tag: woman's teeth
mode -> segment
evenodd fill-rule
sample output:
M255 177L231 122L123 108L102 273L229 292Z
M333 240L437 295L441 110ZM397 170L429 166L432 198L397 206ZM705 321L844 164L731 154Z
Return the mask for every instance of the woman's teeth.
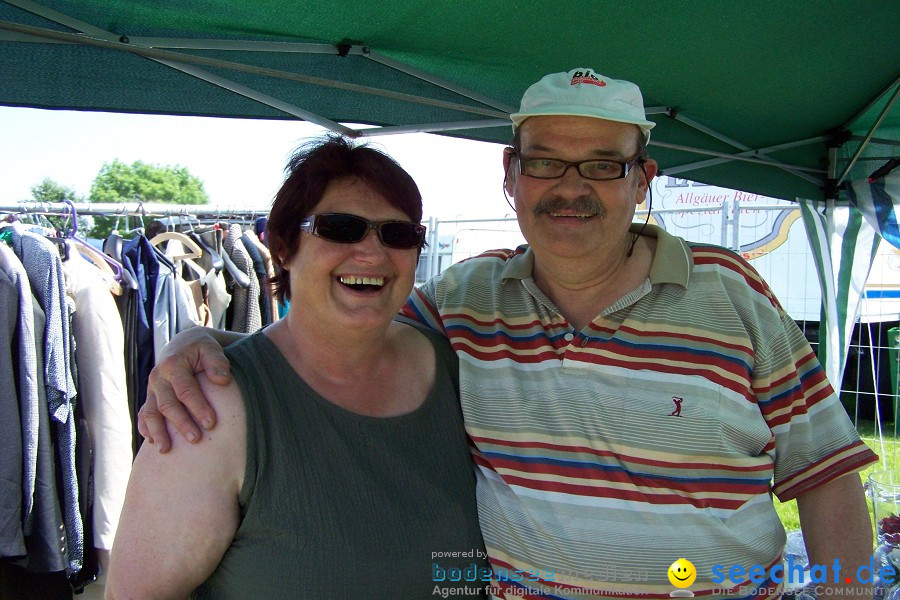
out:
M384 285L385 277L372 277L350 276L340 276L339 280L342 284L357 290L360 291L378 289Z

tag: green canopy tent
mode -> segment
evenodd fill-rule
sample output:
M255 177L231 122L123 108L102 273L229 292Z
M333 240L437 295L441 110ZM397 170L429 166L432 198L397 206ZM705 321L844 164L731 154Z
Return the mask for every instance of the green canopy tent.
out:
M720 0L617 2L606 0L570 0L553 4L512 0L355 1L303 2L280 0L168 0L164 2L123 2L119 0L0 0L0 105L271 119L303 119L351 136L423 131L503 143L511 138L508 118L525 88L546 73L583 66L640 84L654 129L649 149L665 174L785 199L821 201L841 197L840 188L869 175L900 154L900 4L895 0L752 0L731 3ZM823 262L838 251L822 235L823 247L815 251ZM830 297L843 298L838 283L822 285ZM839 378L847 345L831 373ZM357 131L340 123L371 124Z
M283 0L168 0L164 2L124 2L117 0L0 0L0 104L32 107L281 119L302 118L354 136L341 122L368 123L380 128L364 130L367 136L403 131L433 131L475 139L508 142L510 132L506 118L527 86L545 73L587 65L608 76L632 80L641 86L651 119L657 122L650 148L666 174L787 199L833 197L847 165L874 170L884 148L896 156L898 116L895 101L900 84L900 7L895 0L783 2L779 0L669 2L653 0L640 3L576 0L553 4L508 0L290 2ZM848 128L863 115L871 115L869 131ZM874 155L868 149L872 141L881 143Z

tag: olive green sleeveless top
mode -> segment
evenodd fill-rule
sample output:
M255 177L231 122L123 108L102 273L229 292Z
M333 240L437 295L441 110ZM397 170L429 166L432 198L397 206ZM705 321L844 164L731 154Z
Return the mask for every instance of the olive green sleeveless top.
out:
M240 523L234 539L213 575L194 593L193 598L238 599L432 598L437 587L476 588L476 583L440 581L454 567L467 575L486 568L475 503L475 480L458 400L458 362L446 339L428 330L420 330L434 344L437 360L436 383L424 403L415 411L398 417L380 418L357 415L321 398L296 373L277 348L261 331L225 349L244 397L247 419L247 461L240 501Z

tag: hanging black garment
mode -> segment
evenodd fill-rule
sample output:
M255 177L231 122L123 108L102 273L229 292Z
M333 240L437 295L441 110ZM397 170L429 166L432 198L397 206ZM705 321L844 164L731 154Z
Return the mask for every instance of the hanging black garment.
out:
M100 568L94 546L93 495L94 491L93 464L93 452L89 429L82 408L81 401L75 404L76 432L76 467L78 471L79 491L79 506L84 526L84 557L81 569L69 577L69 583L77 594L87 585L96 580L99 574Z
M155 354L153 336L155 293L159 271L159 259L153 247L146 237L140 235L125 243L123 251L124 265L139 283L138 296L138 316L136 337L138 366L137 389L137 410L142 405L146 398L148 376L155 363Z
M127 399L133 426L132 438L133 442L133 454L136 455L143 439L137 429L137 415L140 405L138 398L138 383L139 373L137 336L138 322L139 295L137 290L123 287L123 294L115 299L123 325L124 341L124 360L126 376Z
M73 592L64 572L34 574L28 572L21 567L6 563L0 563L0 600L73 600Z

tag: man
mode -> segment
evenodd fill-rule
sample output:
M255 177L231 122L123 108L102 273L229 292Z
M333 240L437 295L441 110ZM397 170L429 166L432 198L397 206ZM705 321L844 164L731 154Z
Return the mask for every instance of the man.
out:
M771 501L773 491L783 500L796 498L811 564L844 568L840 583L870 561L871 529L857 471L878 459L859 439L804 337L756 272L738 256L722 248L685 242L656 227L631 225L636 206L644 200L658 166L645 152L653 123L646 120L640 90L633 84L580 69L546 76L526 91L519 112L512 115L515 142L504 152L505 190L514 198L519 224L528 244L513 251L492 251L452 267L413 292L402 313L448 335L460 359L461 403L477 469L479 518L500 597L665 597L675 590L666 572L681 557L697 568L689 591L704 596L778 598L785 578L776 568L786 538ZM228 371L209 343L165 360L156 374L171 381L202 421L215 418L190 386L194 367ZM163 385L153 386L179 430L200 434ZM168 437L158 414L144 411L153 438L165 446Z

